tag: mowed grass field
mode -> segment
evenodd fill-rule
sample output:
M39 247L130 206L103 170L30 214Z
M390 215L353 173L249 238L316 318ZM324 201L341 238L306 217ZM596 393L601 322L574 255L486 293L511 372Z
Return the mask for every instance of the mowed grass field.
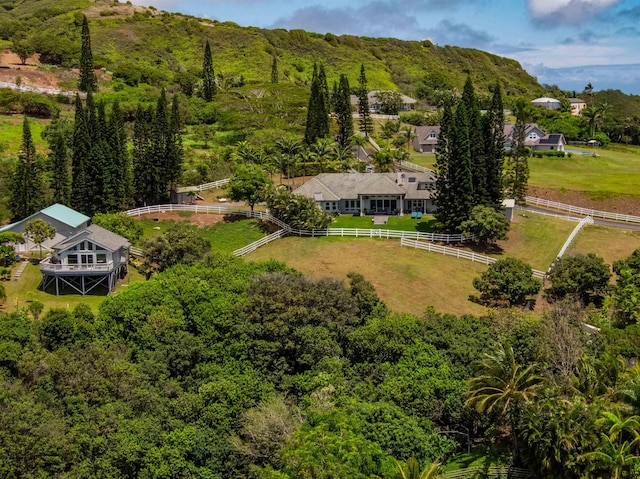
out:
M342 238L309 238L287 237L264 246L247 256L246 260L261 261L272 259L279 260L311 277L333 277L345 279L348 273L354 271L361 274L374 285L378 294L393 311L422 314L429 305L439 311L461 314L483 314L485 308L468 300L469 295L477 293L472 284L472 280L486 269L485 265L404 247L396 240L385 240Z
M605 262L611 265L614 261L626 258L636 249L640 248L640 231L636 231L605 227L594 225L588 225L581 230L567 252L567 254L573 254L580 253L585 254L590 253L594 253L604 258Z
M0 153L17 155L22 141L23 115L0 115ZM46 141L42 138L41 134L44 129L50 122L50 120L29 117L29 125L31 130L32 138L36 146L38 152L43 153L47 151L48 147Z

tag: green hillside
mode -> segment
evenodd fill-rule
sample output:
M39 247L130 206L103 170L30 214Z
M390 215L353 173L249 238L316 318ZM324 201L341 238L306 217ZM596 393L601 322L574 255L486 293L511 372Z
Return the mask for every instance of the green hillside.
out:
M181 85L189 78L198 74L201 64L204 41L208 39L212 47L216 72L228 78L241 77L248 83L264 83L269 81L273 54L278 57L281 81L305 86L310 79L313 62L321 62L326 65L329 85L344 72L355 85L361 63L366 66L370 89L398 89L408 94L416 94L421 83L426 77L437 78L449 86L461 89L468 71L480 93L487 91L488 85L498 79L503 82L507 96L534 95L542 91L536 80L525 72L518 62L477 50L435 45L428 41L404 41L387 38L369 38L310 33L300 30L269 30L241 27L234 23L212 21L124 4L75 0L37 0L27 2L0 0L0 36L7 47L15 37L25 37L32 41L47 63L55 63L63 67L78 66L80 47L79 11L90 17L95 64L112 73L115 80L132 85L143 83L166 86Z

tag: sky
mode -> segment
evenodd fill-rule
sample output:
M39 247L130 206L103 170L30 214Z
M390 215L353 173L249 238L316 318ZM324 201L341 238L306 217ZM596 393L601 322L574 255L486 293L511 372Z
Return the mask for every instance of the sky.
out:
M139 5L152 5L158 9L222 21L232 21L240 25L268 28L302 29L314 32L376 37L391 37L407 40L429 40L440 46L448 45L475 48L518 60L525 69L541 83L579 92L590 82L596 90L619 89L626 93L640 95L640 0L187 0L134 0Z

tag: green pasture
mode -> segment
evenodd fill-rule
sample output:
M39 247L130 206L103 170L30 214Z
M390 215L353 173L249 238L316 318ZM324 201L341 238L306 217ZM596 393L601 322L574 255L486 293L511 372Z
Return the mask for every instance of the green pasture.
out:
M627 230L600 226L596 225L586 225L578 234L566 254L573 254L580 253L585 254L591 252L603 257L606 263L611 264L617 260L623 259L631 255L634 250L640 248L640 231Z
M17 155L22 141L23 116L19 115L0 115L0 154L6 154ZM50 120L35 118L29 118L29 124L31 129L32 137L38 152L43 153L48 150L48 145L41 135L46 125L50 124Z
M582 150L597 154L598 156L589 156L574 154L570 157L559 158L555 157L529 158L529 164L530 172L529 185L563 190L588 192L593 199L603 199L621 195L640 196L640 148L635 148L615 146L607 149L597 149L579 148Z

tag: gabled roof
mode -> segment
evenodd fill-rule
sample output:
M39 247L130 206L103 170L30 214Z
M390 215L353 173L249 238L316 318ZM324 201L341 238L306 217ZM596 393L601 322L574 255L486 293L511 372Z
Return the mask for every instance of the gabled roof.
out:
M554 145L565 144L566 144L563 134L549 134L544 137L540 138L538 144Z
M417 126L415 129L416 138L419 144L436 144L440 133L441 127L437 125L433 126ZM429 138L430 132L435 132L436 136L435 138Z
M113 252L118 250L122 247L130 248L130 244L127 239L101 227L97 225L93 224L53 246L53 249L57 251L61 250L65 250L70 248L84 240L88 240L103 247L108 250Z
M586 101L582 99L578 98L569 98L569 101L571 104L586 103Z
M64 205L56 203L25 218L15 223L10 224L0 228L0 232L6 231L21 223L25 223L41 214L58 221L72 228L76 228L89 221L90 218Z

